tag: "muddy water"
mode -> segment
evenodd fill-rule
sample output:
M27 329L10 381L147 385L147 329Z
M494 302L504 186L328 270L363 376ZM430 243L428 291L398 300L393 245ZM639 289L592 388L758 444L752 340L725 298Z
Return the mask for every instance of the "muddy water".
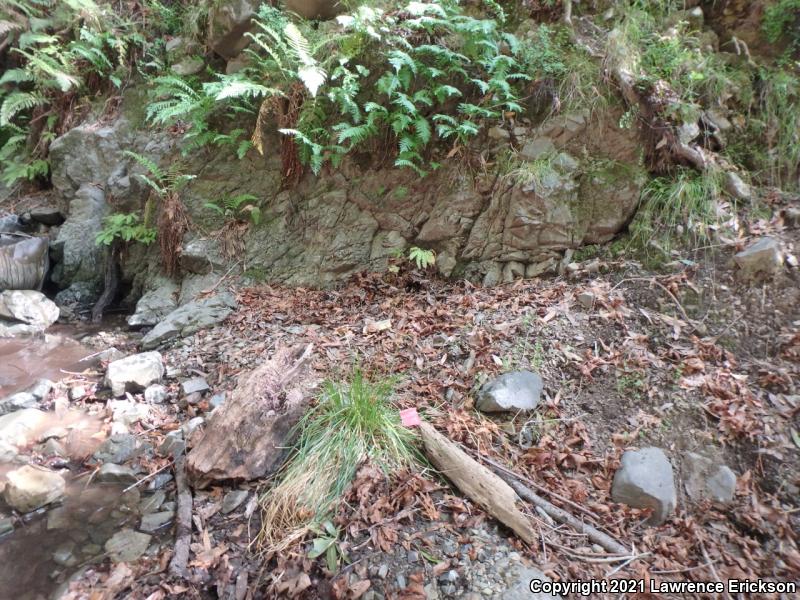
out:
M48 333L41 337L0 339L0 398L22 390L41 378L53 380L61 379L65 375L63 371L83 371L88 365L81 360L93 353L64 333Z
M5 474L27 462L42 465L61 473L67 483L64 500L27 514L18 514L5 504L0 493L0 600L47 600L60 596L69 578L83 568L106 559L104 547L109 538L124 528L137 529L144 511L142 504L152 504L153 495L136 487L126 491L122 485L99 484L90 480L95 468L84 463L104 440L103 412L91 416L83 409L63 408L48 412L48 418L26 436L29 443L17 449L20 455L10 463L0 463L0 490L5 482ZM94 353L70 337L67 329L37 338L19 339L0 339L0 397L26 389L42 377L55 381L96 366L91 360L82 360ZM58 430L63 431L57 439L67 456L49 455L42 441Z

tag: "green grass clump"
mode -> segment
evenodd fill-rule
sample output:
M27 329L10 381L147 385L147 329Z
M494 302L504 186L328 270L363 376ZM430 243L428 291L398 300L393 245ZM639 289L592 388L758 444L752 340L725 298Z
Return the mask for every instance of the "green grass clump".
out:
M652 179L642 191L639 210L630 227L631 245L641 248L647 255L655 248L659 253L668 255L676 241L696 246L707 242L710 238L712 227L720 222L716 208L721 192L721 173L713 170L705 173L698 173L689 169L681 169L673 177L661 177Z
M270 552L285 548L302 538L315 523L320 523L334 508L336 502L344 493L361 465L368 461L380 467L387 474L414 464L416 460L411 431L401 425L398 411L391 402L395 382L388 379L369 381L357 367L347 382L326 381L317 406L308 412L298 425L299 439L290 458L282 472L278 483L263 495L260 503L264 511L260 539L263 550Z

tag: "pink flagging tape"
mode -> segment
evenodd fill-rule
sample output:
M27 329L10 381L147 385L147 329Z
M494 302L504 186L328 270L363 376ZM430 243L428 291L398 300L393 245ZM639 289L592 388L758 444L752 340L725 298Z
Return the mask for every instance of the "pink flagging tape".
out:
M417 412L416 408L409 408L409 409L400 410L400 414L402 425L406 427L413 427L421 425L421 420Z

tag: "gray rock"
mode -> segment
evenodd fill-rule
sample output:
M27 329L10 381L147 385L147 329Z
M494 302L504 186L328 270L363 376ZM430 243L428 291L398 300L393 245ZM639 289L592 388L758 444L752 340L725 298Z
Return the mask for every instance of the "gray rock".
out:
M592 308L594 304L596 298L594 293L588 291L584 291L579 294L577 298L579 302L583 308L588 310Z
M735 494L737 478L734 472L728 467L702 455L689 452L684 463L685 475L684 485L688 496L697 501L707 499L724 504L730 503L733 499Z
M0 439L0 464L6 463L4 464L10 463L16 460L18 456L18 452L16 447L4 440Z
M105 383L112 389L112 393L116 396L122 396L127 391L141 391L151 384L159 381L164 376L164 367L161 355L157 352L147 352L131 356L109 363L106 374Z
M181 283L180 293L178 299L178 305L182 306L196 300L205 297L204 291L215 288L218 283L221 275L218 273L211 272L206 274L189 274L184 277Z
M225 266L226 262L220 251L218 242L212 239L198 238L185 244L181 252L180 259L180 265L182 269L190 273L199 274L206 274L219 269Z
M224 58L229 59L235 57L242 51L249 41L245 34L252 26L251 20L256 13L261 0L219 0L211 5L208 16L209 28L208 43L215 52Z
M4 498L7 504L19 512L26 513L61 499L65 492L65 482L62 476L57 473L41 468L26 465L6 474L7 483L3 493Z
M0 293L0 317L14 320L31 325L38 328L45 329L54 323L59 318L59 309L55 304L40 292L33 290L6 290Z
M138 479L135 473L130 468L112 463L106 463L100 467L95 476L95 481L102 483L110 483L124 485L129 485L135 483Z
M34 440L35 435L37 431L44 427L48 419L47 414L40 410L33 408L28 408L11 413L6 415L0 416L0 441L18 447L26 445Z
M246 490L232 490L224 496L221 509L222 514L229 514L241 505L247 498L250 492Z
M72 308L91 307L94 303L99 295L99 282L78 281L73 283L66 289L62 290L56 294L54 301L59 307L66 308Z
M778 240L771 237L763 237L735 255L734 260L738 266L742 275L746 279L756 279L763 276L771 276L775 274L782 268L783 258Z
M225 392L221 392L213 395L209 400L209 404L212 410L217 408L223 404L226 396Z
M0 400L0 415L4 415L21 409L32 408L37 408L39 401L35 395L28 392L19 392Z
M682 123L677 129L678 137L681 143L688 144L697 138L701 132L698 122Z
M785 224L787 228L796 228L800 227L800 207L795 207L791 206L785 208L782 212L782 216Z
M28 212L31 219L36 222L51 226L59 225L65 220L63 215L58 207L50 204L41 204L32 208Z
M76 555L75 548L75 543L70 540L59 545L55 550L52 556L54 562L61 566L70 567L76 565L79 559Z
M138 301L134 313L128 317L127 322L131 327L136 327L151 326L155 325L168 314L177 308L178 304L176 298L179 292L179 286L170 280L167 280L157 288L145 293Z
M525 277L525 266L523 263L515 261L510 261L503 266L502 277L504 283L510 283L514 281Z
M183 394L187 395L189 394L208 391L210 388L204 377L195 377L193 378L182 382L181 387Z
M144 392L145 401L155 404L160 404L166 402L168 399L168 392L165 386L159 384L155 384L147 387Z
M508 589L503 590L501 597L505 600L559 600L561 596L539 592L535 593L531 591L531 582L537 580L543 582L550 582L551 580L542 572L536 568L530 567L522 566L515 576L515 580Z
M495 126L490 128L487 133L490 138L496 140L506 140L510 138L510 132L503 128Z
M623 503L635 508L650 508L654 511L647 523L653 525L661 525L676 508L677 498L671 462L660 448L648 447L635 451L627 451L623 454L620 467L615 474L612 486L612 497L615 502Z
M110 211L103 189L94 184L86 183L79 188L70 202L69 216L59 229L58 236L53 243L54 253L59 259L51 275L56 284L63 286L76 282L85 282L94 293L93 302L96 298L103 279L103 248L95 243L96 236L104 228L103 221Z
M41 378L36 381L27 391L29 393L35 396L40 401L46 398L54 386L53 382L47 379Z
M735 172L730 171L725 173L723 184L724 190L735 199L743 201L749 201L752 197L752 192L750 186L743 181Z
M205 62L201 57L187 57L172 65L171 69L177 74L181 76L190 76L199 73L205 67Z
M105 440L93 455L94 459L101 463L114 463L121 464L141 454L145 450L145 446L134 435L128 434L116 434Z
M151 408L148 404L124 399L126 400L115 400L109 401L108 406L112 414L112 433L116 434L123 433L128 433L128 428L138 422L147 419L150 414Z
M104 548L114 562L131 562L136 560L145 553L153 536L146 534L137 532L132 529L123 529L115 534L105 543Z
M194 333L201 329L213 326L223 321L233 311L236 306L235 298L230 293L224 292L206 299L188 303L172 312L160 323L144 336L142 340L142 346L146 349L154 348L164 342L179 336L185 337Z
M485 384L478 393L478 398L476 402L476 408L484 412L527 411L534 410L539 403L543 387L543 380L538 374L528 371L517 371L504 374Z
M182 430L178 429L169 432L165 435L164 439L157 450L161 456L172 456L176 457L182 453L185 449L185 443Z
M555 152L556 148L552 140L545 137L539 137L525 144L520 152L520 156L524 159L532 161L544 156Z
M162 507L166 498L166 493L162 490L156 490L155 492L147 496L141 500L139 508L140 513L144 515L145 514L156 512Z
M14 531L13 519L9 517L4 518L0 518L0 538Z
M149 513L144 515L141 520L140 529L145 532L152 533L170 523L174 517L174 511L161 511L159 512Z
M42 453L46 456L57 456L67 458L68 454L66 450L63 446L57 439L51 438L44 443L42 447Z

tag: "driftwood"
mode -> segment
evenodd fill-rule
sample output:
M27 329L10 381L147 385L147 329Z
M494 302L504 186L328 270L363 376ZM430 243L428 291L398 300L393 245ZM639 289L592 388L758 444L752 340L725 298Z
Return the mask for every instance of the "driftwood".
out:
M254 370L240 377L237 387L225 403L213 413L199 439L190 440L193 446L186 459L187 474L195 487L204 487L213 481L232 479L252 480L272 474L280 467L288 452L294 427L304 413L309 403L309 393L314 383L310 373L308 361L312 349L310 345L277 350L272 358Z
M186 481L185 464L185 457L182 456L175 461L175 477L177 492L176 539L174 552L169 567L170 573L176 576L186 578L187 574L187 566L190 550L192 527L192 508L193 500L191 491Z
M25 237L20 239L21 235L12 234L0 236L0 290L7 289L18 290L31 289L40 290L49 266L49 244L47 239L38 237Z
M536 541L537 536L529 520L516 506L518 498L513 489L493 472L470 457L456 444L438 432L429 423L421 423L420 428L426 452L433 465L463 493L480 505L501 522L512 530L525 542L531 544Z

